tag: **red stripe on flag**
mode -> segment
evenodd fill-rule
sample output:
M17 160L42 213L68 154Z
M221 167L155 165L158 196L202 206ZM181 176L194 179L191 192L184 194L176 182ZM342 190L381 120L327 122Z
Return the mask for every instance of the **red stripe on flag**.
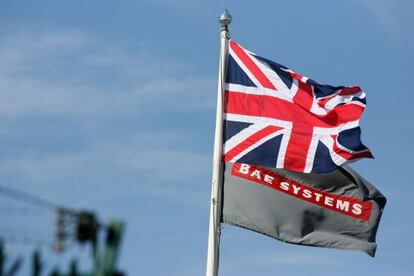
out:
M338 95L335 95L324 99L320 99L318 102L318 105L324 108L325 108L326 104L331 100L337 96Z
M303 76L299 74L293 72L289 72L289 75L295 79L299 81L302 81Z
M282 128L274 126L268 126L248 137L242 142L225 154L224 155L224 161L227 162L231 161L232 159L243 151L255 144L259 142L262 139L268 136L281 129L283 129Z
M314 99L313 95L312 88L309 84L304 83L300 81L299 83L298 81L299 87L298 85L298 90L293 99L295 103L299 105L303 108L307 110L310 110L312 106Z
M326 115L315 115L298 104L288 102L279 98L268 96L248 94L242 92L228 91L226 90L227 103L225 107L225 112L233 114L270 118L291 122L295 125L300 124L298 125L329 128L336 127L344 123L358 120L364 111L364 107L356 104L348 104L337 106ZM309 103L304 103L304 105L308 105Z
M288 145L285 156L284 167L286 169L297 171L304 171L305 169L307 157L310 145L312 138L313 127L298 127L294 125L290 136Z
M325 116L324 115L324 120L331 122L337 121L339 123L335 125L337 125L358 120L359 120L365 108L362 106L358 104L351 103L347 103L347 104L337 106L333 109Z
M275 90L277 90L271 82L255 63L249 56L238 44L233 41L230 41L230 47L247 68L250 71L263 87Z
M342 88L339 94L339 95L344 96L356 94L356 93L361 92L361 88L358 86L353 86L351 87L346 87Z

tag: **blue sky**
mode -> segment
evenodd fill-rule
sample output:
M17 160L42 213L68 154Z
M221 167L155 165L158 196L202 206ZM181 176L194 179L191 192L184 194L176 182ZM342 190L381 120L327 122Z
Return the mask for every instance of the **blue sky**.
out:
M413 168L413 96L411 83L414 70L414 39L411 32L414 21L414 5L412 1L371 0L317 1L197 1L146 0L141 1L11 1L1 0L0 9L0 183L73 207L96 210L104 221L112 217L123 217L128 223L119 266L131 275L203 275L205 269L219 43L219 25L216 17L227 7L234 19L230 29L231 37L251 51L276 61L321 83L336 85L360 85L368 95L367 109L361 121L364 142L373 152L376 159L357 162L352 166L387 196L388 202L377 235L378 248L376 258L370 258L363 253L289 245L249 231L225 225L222 238L220 275L362 275L412 275L412 237L414 226L412 207L413 186L410 173ZM37 229L51 232L51 228L26 218L1 214L0 231L19 223L33 232ZM12 244L7 246L12 255L28 251L27 247ZM0 209L10 203L0 199ZM51 251L45 249L44 254L50 257Z

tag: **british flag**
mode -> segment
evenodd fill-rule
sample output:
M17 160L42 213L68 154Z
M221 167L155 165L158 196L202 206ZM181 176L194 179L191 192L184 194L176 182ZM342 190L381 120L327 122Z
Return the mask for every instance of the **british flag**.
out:
M248 51L230 39L226 79L224 87L225 92L224 135L223 158L225 162L237 162L255 164L260 166L282 168L302 172L328 172L347 162L363 158L373 158L371 152L362 143L360 138L361 134L359 120L365 108L366 102L365 93L357 86L348 87L340 86L321 85L306 77L298 74L281 65Z

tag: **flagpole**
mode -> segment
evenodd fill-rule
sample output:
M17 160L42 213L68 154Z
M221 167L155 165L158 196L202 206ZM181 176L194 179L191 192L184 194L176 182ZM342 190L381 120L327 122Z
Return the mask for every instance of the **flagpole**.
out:
M221 25L220 48L219 74L218 79L218 86L217 103L216 116L215 133L214 148L213 163L212 184L210 208L209 233L207 259L206 276L218 276L219 256L219 249L221 229L221 209L222 176L223 165L222 162L223 126L223 85L225 76L227 55L228 55L228 27L232 20L231 16L226 9L218 19Z

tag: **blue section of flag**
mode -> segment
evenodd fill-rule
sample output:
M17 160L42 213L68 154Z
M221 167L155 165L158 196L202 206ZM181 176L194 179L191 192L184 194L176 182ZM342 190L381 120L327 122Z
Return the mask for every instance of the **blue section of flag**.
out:
M337 168L337 165L332 161L331 156L328 149L322 142L318 142L318 146L317 147L315 156L312 170L310 171L313 173L322 173L332 171Z
M240 67L236 62L232 56L228 56L228 63L226 81L227 83L231 83L236 84L252 87L256 87L256 86L247 75Z
M357 128L353 128L345 130L339 133L337 139L339 144L340 144L345 147L354 151L360 151L368 149L361 143L361 131L360 127L355 127Z
M255 57L259 60L260 60L268 64L278 75L284 83L289 89L291 88L293 83L293 79L289 74L289 73L281 69L286 69L288 68L268 59L261 57L256 55Z
M311 79L309 79L305 82L308 84L309 84L313 86L314 93L316 98L318 98L330 96L340 89L345 88L342 86L336 86L326 85L322 85Z
M362 99L357 97L353 97L352 100L352 101L356 101L360 102L365 105L367 104L366 98L362 98Z
M282 134L267 141L261 145L257 148L251 151L238 160L238 162L243 163L254 164L266 167L276 167L277 161L277 154L279 150L282 138Z
M244 129L253 124L249 123L239 122L227 121L228 120L224 121L224 141L226 141Z

